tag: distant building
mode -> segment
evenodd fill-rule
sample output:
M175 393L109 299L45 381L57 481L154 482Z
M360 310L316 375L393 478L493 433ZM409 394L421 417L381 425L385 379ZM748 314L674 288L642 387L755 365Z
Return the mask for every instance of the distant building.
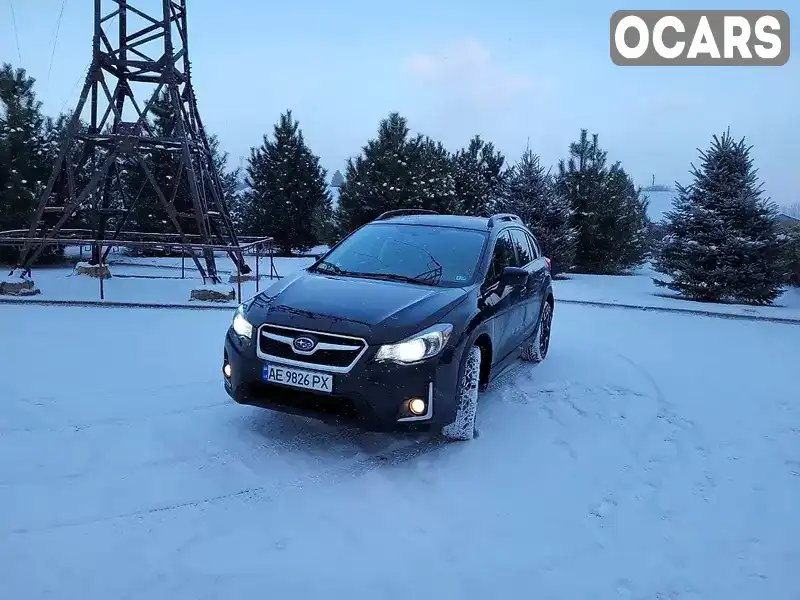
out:
M776 218L777 223L782 227L800 227L800 219L791 216L784 213L780 213Z

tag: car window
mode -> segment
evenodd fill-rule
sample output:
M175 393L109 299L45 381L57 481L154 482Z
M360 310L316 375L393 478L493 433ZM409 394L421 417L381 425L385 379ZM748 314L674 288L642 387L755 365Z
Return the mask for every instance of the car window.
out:
M492 261L487 278L487 283L491 284L497 282L506 266L518 266L512 242L507 231L503 231L497 238L493 252Z
M534 260L534 255L532 251L528 237L524 231L520 229L511 229L511 235L517 255L520 267L527 265Z
M487 236L484 232L468 229L378 222L366 226L354 233L333 250L315 270L333 273L356 274L378 277L385 276L400 276L416 279L432 285L463 286L472 280L483 250Z
M541 256L541 251L537 241L536 241L534 237L526 233L532 249L535 260Z

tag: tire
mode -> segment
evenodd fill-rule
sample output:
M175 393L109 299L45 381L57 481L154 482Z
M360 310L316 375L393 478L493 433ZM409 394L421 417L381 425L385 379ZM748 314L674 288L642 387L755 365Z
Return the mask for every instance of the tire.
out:
M543 306L541 318L534 340L526 345L522 351L521 358L526 361L535 363L539 363L546 359L549 349L553 311L553 307L548 301Z
M454 441L467 441L475 438L475 428L480 378L480 369L482 356L480 348L473 345L468 352L465 362L463 374L457 390L457 410L455 420L450 424L443 427L442 434L446 439Z

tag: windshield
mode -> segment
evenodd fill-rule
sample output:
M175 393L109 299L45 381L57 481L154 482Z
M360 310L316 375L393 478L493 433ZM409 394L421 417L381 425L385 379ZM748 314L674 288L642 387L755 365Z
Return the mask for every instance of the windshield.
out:
M404 280L428 285L461 286L468 284L472 279L482 252L486 236L483 232L456 228L382 223L375 223L362 228L348 238L315 267L314 271L343 275Z

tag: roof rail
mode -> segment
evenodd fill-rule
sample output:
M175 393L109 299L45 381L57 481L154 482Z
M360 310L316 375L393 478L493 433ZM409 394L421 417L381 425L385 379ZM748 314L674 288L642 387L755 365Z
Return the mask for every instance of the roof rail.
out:
M385 220L390 218L399 216L416 215L438 215L439 213L435 211L430 210L418 209L399 209L385 212L375 219L375 221Z
M493 216L489 218L488 225L489 228L493 228L496 223L503 221L511 221L522 222L519 216L513 214L507 213L500 213Z

